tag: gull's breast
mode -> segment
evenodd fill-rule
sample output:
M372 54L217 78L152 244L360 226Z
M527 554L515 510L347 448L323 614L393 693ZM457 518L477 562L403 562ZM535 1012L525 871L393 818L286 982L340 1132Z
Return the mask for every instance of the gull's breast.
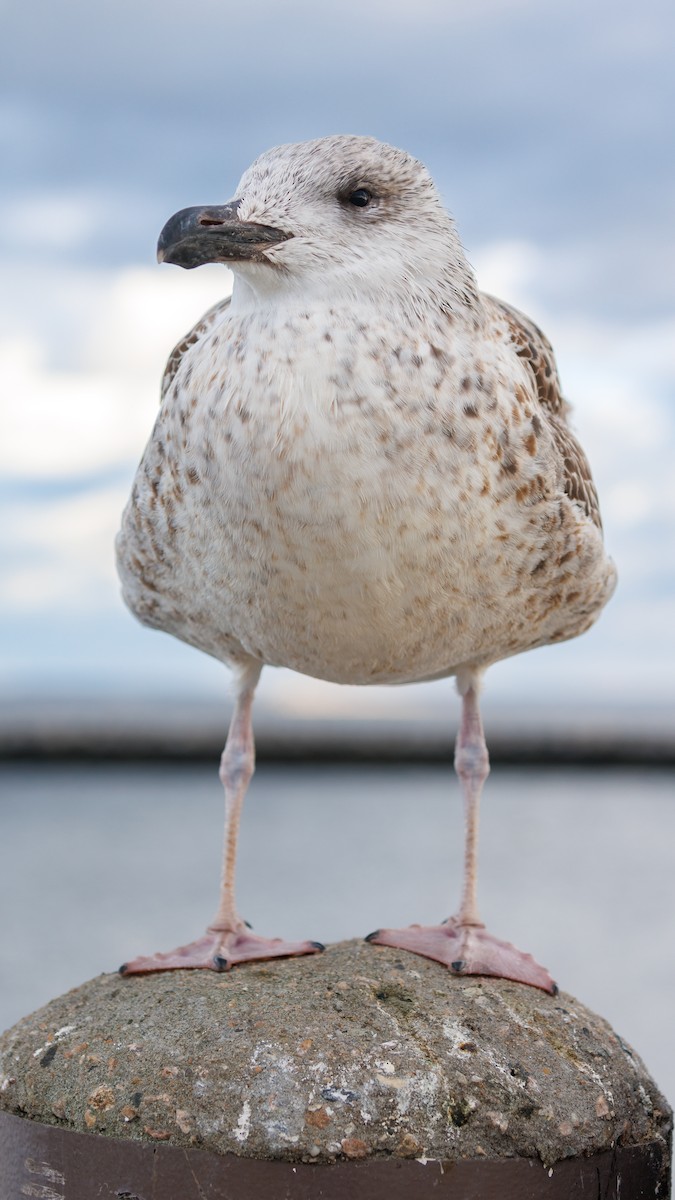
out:
M277 344L274 355L263 338L256 354L230 341L227 354L204 355L178 376L149 443L124 524L119 554L127 601L140 617L224 659L234 658L237 646L265 662L343 683L401 682L446 672L466 662L499 658L550 637L546 573L535 569L554 524L551 479L524 514L513 499L518 480L502 480L488 427L500 419L498 366L495 370L492 413L479 413L466 393L467 363L422 342L402 354L371 330L358 350L350 337L339 350L316 330L304 342L308 351L290 365ZM517 430L511 429L511 448L517 444Z

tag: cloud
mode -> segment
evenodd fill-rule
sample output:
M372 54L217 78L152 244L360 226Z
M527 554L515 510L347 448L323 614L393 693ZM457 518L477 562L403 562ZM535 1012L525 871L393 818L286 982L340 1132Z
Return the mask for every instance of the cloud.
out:
M85 494L24 504L15 514L1 541L6 566L0 581L0 608L8 618L13 612L25 617L26 613L47 614L52 620L60 612L89 612L117 606L118 585L114 568L113 539L119 524L119 516L128 492L128 485L88 488Z
M6 475L36 479L91 473L138 459L157 411L160 378L170 350L208 307L230 292L231 274L218 268L188 276L182 273L140 268L117 272L91 274L78 271L31 273L35 307L24 292L21 316L16 311L16 293L6 292L7 323L14 330L0 342L0 361L2 373L0 467ZM64 302L70 315L63 327Z

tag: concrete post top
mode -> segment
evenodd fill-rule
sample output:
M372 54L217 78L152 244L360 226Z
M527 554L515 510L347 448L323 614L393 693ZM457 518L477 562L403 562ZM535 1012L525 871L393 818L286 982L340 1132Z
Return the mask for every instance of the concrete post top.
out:
M354 940L329 947L324 955L247 965L223 974L183 971L139 977L99 976L27 1017L0 1038L0 1109L65 1129L263 1159L321 1162L391 1156L433 1160L522 1157L553 1164L565 1158L599 1153L615 1146L669 1141L671 1113L640 1060L603 1020L565 993L553 997L535 989L503 981L453 977L438 963Z

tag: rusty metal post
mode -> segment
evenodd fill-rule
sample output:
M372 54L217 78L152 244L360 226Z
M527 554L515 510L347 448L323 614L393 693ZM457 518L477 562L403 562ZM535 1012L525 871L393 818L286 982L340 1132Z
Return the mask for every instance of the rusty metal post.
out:
M425 1200L585 1200L590 1196L611 1200L639 1200L669 1196L668 1169L662 1142L637 1147L621 1147L587 1158L566 1160L547 1170L531 1160L513 1159L422 1163L393 1159L315 1165L219 1156L200 1150L188 1150L71 1132L2 1113L0 1117L0 1200L16 1200L23 1196L57 1200L208 1200Z

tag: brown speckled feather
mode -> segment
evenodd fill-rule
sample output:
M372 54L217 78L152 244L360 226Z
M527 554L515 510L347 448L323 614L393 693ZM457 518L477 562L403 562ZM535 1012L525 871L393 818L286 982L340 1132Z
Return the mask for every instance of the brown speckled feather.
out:
M552 347L542 331L525 315L507 303L494 297L489 297L505 316L517 355L527 363L533 374L543 415L551 428L562 462L564 478L564 489L569 498L580 504L597 527L602 529L598 497L585 454L567 424L568 405L563 396Z
M173 349L167 361L161 384L161 399L163 400L178 371L182 359L185 353L201 339L212 327L217 317L230 305L231 297L227 297L210 308L197 323L181 340Z

